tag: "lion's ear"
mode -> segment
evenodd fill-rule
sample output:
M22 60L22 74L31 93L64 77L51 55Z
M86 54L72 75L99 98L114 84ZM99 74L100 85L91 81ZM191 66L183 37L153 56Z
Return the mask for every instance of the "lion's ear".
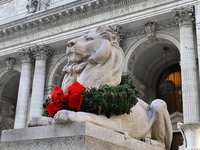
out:
M100 36L108 40L113 44L116 44L117 43L117 39L116 35L111 32L107 31L103 31L105 32L100 33Z

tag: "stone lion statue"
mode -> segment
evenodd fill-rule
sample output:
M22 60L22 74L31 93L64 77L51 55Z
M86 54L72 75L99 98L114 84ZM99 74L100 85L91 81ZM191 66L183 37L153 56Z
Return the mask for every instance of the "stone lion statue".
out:
M115 86L119 84L121 80L122 71L124 64L124 54L122 50L119 46L117 42L116 35L109 27L103 26L90 31L89 33L82 36L78 38L72 40L67 43L67 48L66 52L68 59L68 64L62 69L66 73L63 80L62 87L64 91L73 83L77 81L86 87L98 87L103 84L106 84L110 86ZM47 125L58 123L77 122L87 121L116 131L125 134L125 138L131 137L148 143L154 145L159 146L167 150L169 150L171 145L172 135L172 130L170 118L167 109L166 103L162 100L154 100L150 105L139 99L137 103L131 110L130 114L115 116L108 118L102 115L98 116L95 114L83 112L77 112L66 110L60 110L55 114L54 118L46 117L35 117L29 120L28 126L32 126Z
M67 48L66 53L68 60L68 64L62 69L65 74L62 84L63 91L66 91L69 86L73 83L77 81L81 84L86 87L90 87L90 86L98 88L101 84L102 85L106 84L110 86L117 86L120 82L123 69L124 65L124 53L122 49L118 45L116 36L113 30L105 26L101 26L78 38L71 40L67 44Z

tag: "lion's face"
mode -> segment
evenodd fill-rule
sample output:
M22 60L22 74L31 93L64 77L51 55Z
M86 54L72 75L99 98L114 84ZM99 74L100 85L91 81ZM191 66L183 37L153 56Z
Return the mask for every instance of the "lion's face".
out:
M107 39L103 38L93 30L92 29L89 33L84 35L80 37L69 41L67 44L66 54L68 58L68 62L71 63L79 63L87 61L91 56L95 54L97 50L101 48L99 47L102 47L102 44L107 46L109 48L108 44L109 45L111 45L109 41Z
M115 86L119 84L121 80L121 75L123 70L124 64L124 58L125 58L123 50L118 46L116 34L110 27L105 26L101 26L97 28L90 31L89 33L75 39L71 40L67 43L67 47L66 54L68 58L68 63L63 70L66 74L65 78L63 79L62 88L65 91L72 83L76 81L86 87L90 87L92 86L97 88L101 85L106 84L110 86Z

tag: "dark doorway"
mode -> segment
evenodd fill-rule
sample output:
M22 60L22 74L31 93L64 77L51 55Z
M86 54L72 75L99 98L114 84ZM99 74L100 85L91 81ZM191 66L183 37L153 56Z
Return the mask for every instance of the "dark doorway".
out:
M182 113L183 112L182 101L181 84L181 73L179 64L176 64L169 67L165 70L163 72L160 76L157 82L156 93L156 97L162 99L166 102L169 113L170 114L175 113L173 112L178 112ZM164 80L168 80L172 81L175 86L175 88L173 94L165 96L160 92L160 83ZM179 148L179 146L183 145L183 138L180 132L177 132L173 133L173 139L172 143L171 148L170 150L178 150Z
M181 75L180 68L179 64L175 64L177 65L173 65L168 68L167 69L167 75L165 69L162 74L160 76L157 83L156 92L156 97L162 99L167 103L167 107L169 112L169 114L171 114L175 112L183 112L182 103L181 83ZM165 96L161 93L159 88L160 84L163 80L169 80L173 82L175 86L175 89L172 95L168 96Z
M179 146L183 145L183 138L180 132L176 132L178 133L173 133L173 139L172 143L171 148L170 150L178 150L179 148Z

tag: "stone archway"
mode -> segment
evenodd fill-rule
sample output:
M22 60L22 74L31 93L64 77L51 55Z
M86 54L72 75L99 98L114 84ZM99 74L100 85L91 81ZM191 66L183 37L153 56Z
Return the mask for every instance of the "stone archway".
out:
M6 129L10 129L14 128L15 109L16 108L18 93L19 84L20 76L20 68L18 68L14 67L14 69L9 71L8 70L4 70L0 75L1 86L0 89L0 118L0 134L1 136L1 131Z
M142 38L131 46L127 52L126 54L125 71L131 73L141 94L141 98L147 102L148 103L149 103L156 98L156 85L159 78L159 77L166 68L166 57L165 52L162 47L169 47L168 56L168 66L173 66L171 65L179 64L180 58L180 51L179 53L180 46L179 37L175 37L169 33L165 33L160 31L156 33L156 39L153 41L149 41L147 37ZM172 125L174 133L173 132L174 139L172 143L172 147L179 145L183 145L181 139L182 137L180 133L177 128L176 123L175 125L174 120L178 121L182 121L184 117L179 117L183 114L175 112L171 117L172 123Z
M156 33L156 39L152 41L151 39L151 41L146 37L142 38L132 45L126 53L125 69L124 70L125 72L129 72L132 76L141 94L141 98L143 99L148 103L150 103L156 96L156 83L159 76L164 70L166 66L165 53L165 52L162 47L169 47L168 56L168 64L171 65L176 64L174 63L179 63L180 59L179 46L179 42L178 37L174 37L169 33L165 33L160 31Z
M61 86L62 81L64 74L62 74L62 70L63 68L67 63L67 59L65 55L61 57L50 69L49 73L47 77L46 84L46 88L47 90L45 96L46 94L46 97L50 95L52 91L55 86Z

